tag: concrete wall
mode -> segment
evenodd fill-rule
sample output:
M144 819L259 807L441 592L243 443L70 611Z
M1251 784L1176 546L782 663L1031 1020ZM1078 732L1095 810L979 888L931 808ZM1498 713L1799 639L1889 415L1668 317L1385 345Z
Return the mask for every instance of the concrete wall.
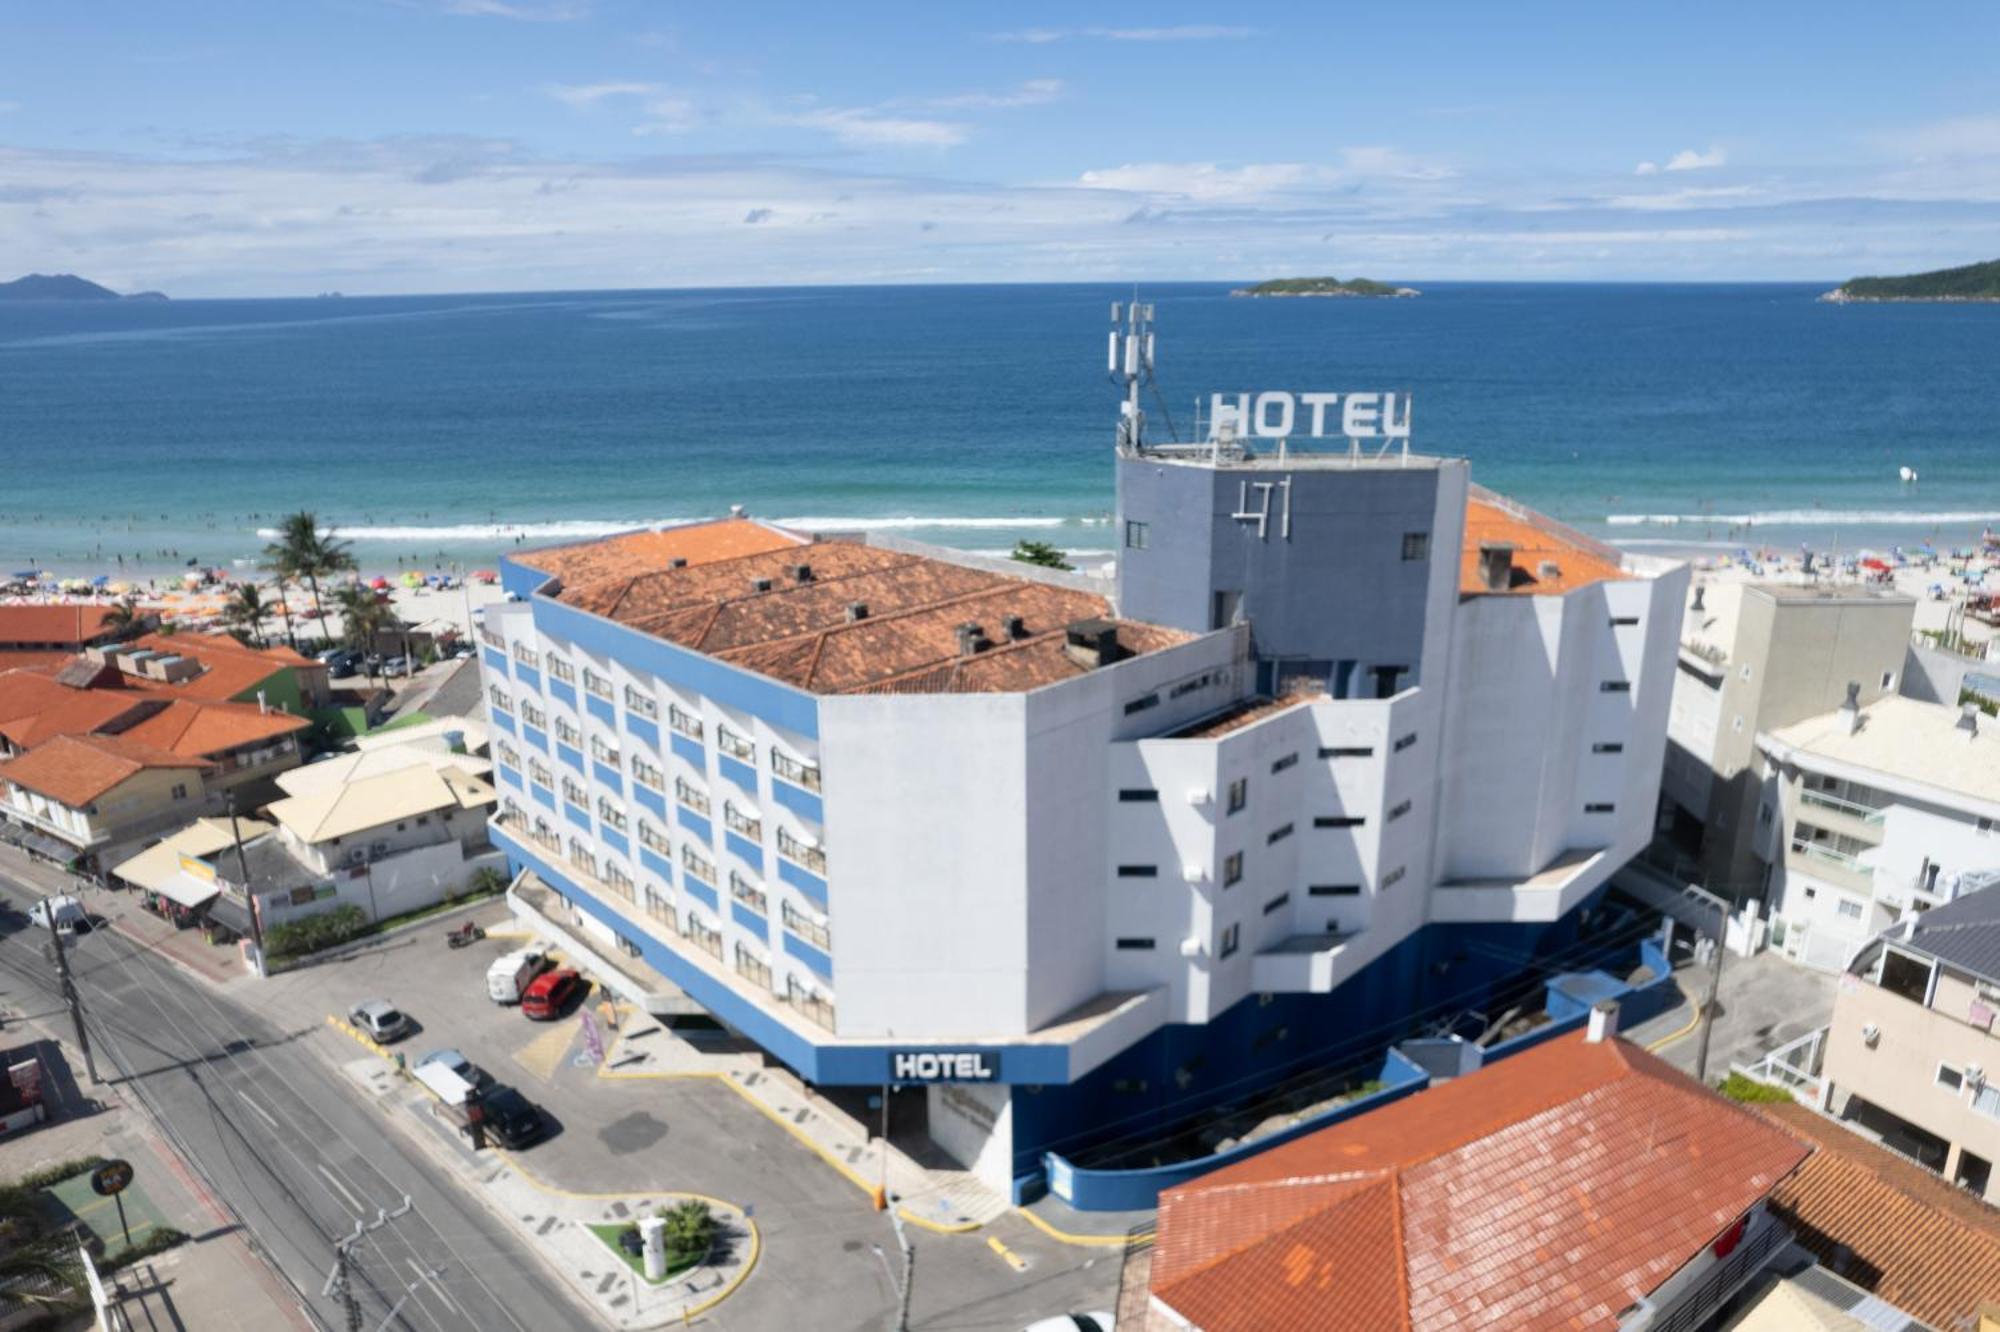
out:
M2000 666L1986 659L1970 657L1913 641L1907 647L1900 692L1914 699L1957 707L1968 676L1976 673L1990 677L2000 673Z
M358 907L369 921L383 920L432 906L464 888L480 868L506 869L505 857L496 850L482 850L469 856L456 841L409 850L360 869L342 871L308 886L318 889L311 898L294 901L291 893L268 893L261 896L267 925L280 924L348 904Z

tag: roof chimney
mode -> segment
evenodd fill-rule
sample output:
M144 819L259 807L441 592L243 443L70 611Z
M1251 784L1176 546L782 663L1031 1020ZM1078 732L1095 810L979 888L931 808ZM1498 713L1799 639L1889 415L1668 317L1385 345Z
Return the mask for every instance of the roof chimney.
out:
M766 593L772 590L772 581L768 576L751 579L751 590L755 593Z
M1587 1043L1602 1043L1616 1036L1618 1028L1619 1003L1615 1000L1606 999L1594 1004L1590 1010L1586 1035Z
M746 508L741 504L733 504L729 506L729 516L734 519L742 519L746 514Z
M1976 704L1968 702L1961 705L1960 714L1954 725L1956 731L1962 734L1968 742L1977 737L1979 709Z
M669 569L681 569L687 567L688 561L686 557L682 556L675 556L670 559L669 564Z
M1002 618L1002 629L1003 637L1009 641L1018 641L1028 636L1024 618L1018 614L1008 614Z
M790 566L790 573L795 583L804 584L813 581L813 571L811 565L803 562Z
M990 640L986 638L982 626L973 622L959 624L956 631L959 656L973 656L991 646Z
M1849 681L1846 687L1846 697L1837 710L1837 716L1846 734L1853 735L1860 729L1861 721L1859 698L1860 683Z
M1541 560L1537 567L1537 578L1546 581L1558 579L1561 573L1560 565L1555 560Z
M849 623L857 622L867 619L870 613L868 603L857 601L849 603L846 609L846 618Z
M1065 653L1071 661L1085 669L1095 669L1119 660L1123 654L1118 641L1118 628L1113 620L1094 618L1071 623L1066 630Z
M1479 545L1478 558L1478 570L1482 586L1488 591L1497 592L1509 590L1511 584L1514 548L1511 543L1484 542Z
M1695 613L1701 613L1705 610L1704 601L1705 586L1698 584L1693 589L1693 595L1690 610Z

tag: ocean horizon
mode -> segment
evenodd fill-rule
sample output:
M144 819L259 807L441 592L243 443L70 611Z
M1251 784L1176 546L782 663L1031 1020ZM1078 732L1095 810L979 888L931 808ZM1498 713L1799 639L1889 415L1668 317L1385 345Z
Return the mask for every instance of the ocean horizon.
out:
M502 551L726 512L731 505L796 526L890 530L968 549L1004 552L1021 538L1045 541L1085 559L1112 550L1110 450L1119 394L1103 372L1108 307L1130 284L766 288L0 305L0 570L156 573L187 563L247 568L284 511L313 508L371 569L481 567ZM1391 391L1413 395L1413 450L1471 458L1474 479L1596 536L1642 549L1886 549L1894 545L1970 546L2000 515L2000 308L1974 305L1822 305L1829 283L1424 283L1416 300L1244 300L1223 283L1147 284L1139 293L1158 307L1160 396L1147 402L1153 438L1188 432L1198 399L1257 390Z

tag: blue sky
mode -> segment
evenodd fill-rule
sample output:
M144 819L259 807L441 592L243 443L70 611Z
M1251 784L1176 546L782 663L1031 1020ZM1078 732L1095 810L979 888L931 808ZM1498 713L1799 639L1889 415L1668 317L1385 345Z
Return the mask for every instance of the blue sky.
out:
M79 272L122 288L159 287L179 296L856 282L1235 279L1308 272L1401 279L1836 279L2000 257L2000 4L1157 4L1141 7L671 3L655 0L209 0L197 5L0 1L0 267Z

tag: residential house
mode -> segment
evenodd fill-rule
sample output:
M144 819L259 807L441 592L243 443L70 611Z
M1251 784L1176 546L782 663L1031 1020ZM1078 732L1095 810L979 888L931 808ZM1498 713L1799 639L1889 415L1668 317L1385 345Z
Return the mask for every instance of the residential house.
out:
M235 848L274 832L274 825L252 818L200 818L112 868L111 875L131 887L151 895L150 904L162 914L181 921L196 921L209 915L222 891L215 865L225 863ZM248 922L240 907L223 921L240 932L248 932Z
M1822 1102L1832 1111L1865 1127L1891 1146L1975 1194L2000 1201L2000 1179L1992 1165L2000 1156L2000 1038L1993 1026L2000 1009L2000 892L1978 892L1912 916L1862 951L1841 979L1824 1045Z
M1801 963L1828 971L1841 969L1860 946L1902 918L2000 880L2000 739L1993 721L1975 712L1893 696L1859 704L1850 685L1850 700L1832 712L1758 735L1765 772L1765 794L1757 816L1763 839L1758 852L1768 864L1774 944Z
M113 609L110 605L82 604L0 604L0 669L56 664L90 646L112 643L119 637L120 631L111 621Z
M1718 1312L1788 1240L1768 1199L1810 1152L1798 1138L1609 1033L1608 1006L1593 1013L1590 1026L1163 1193L1150 1279L1152 1326L1226 1332L1390 1332L1394 1329L1693 1328Z
M488 760L452 749L442 735L424 735L399 743L326 755L309 764L278 775L276 785L288 796L308 796L404 769L422 767L444 772L448 770L484 779L493 766ZM391 732L388 739L400 733Z
M0 814L21 829L30 849L58 862L80 861L184 819L202 809L205 793L202 779L208 760L159 749L124 735L62 734L0 764Z

